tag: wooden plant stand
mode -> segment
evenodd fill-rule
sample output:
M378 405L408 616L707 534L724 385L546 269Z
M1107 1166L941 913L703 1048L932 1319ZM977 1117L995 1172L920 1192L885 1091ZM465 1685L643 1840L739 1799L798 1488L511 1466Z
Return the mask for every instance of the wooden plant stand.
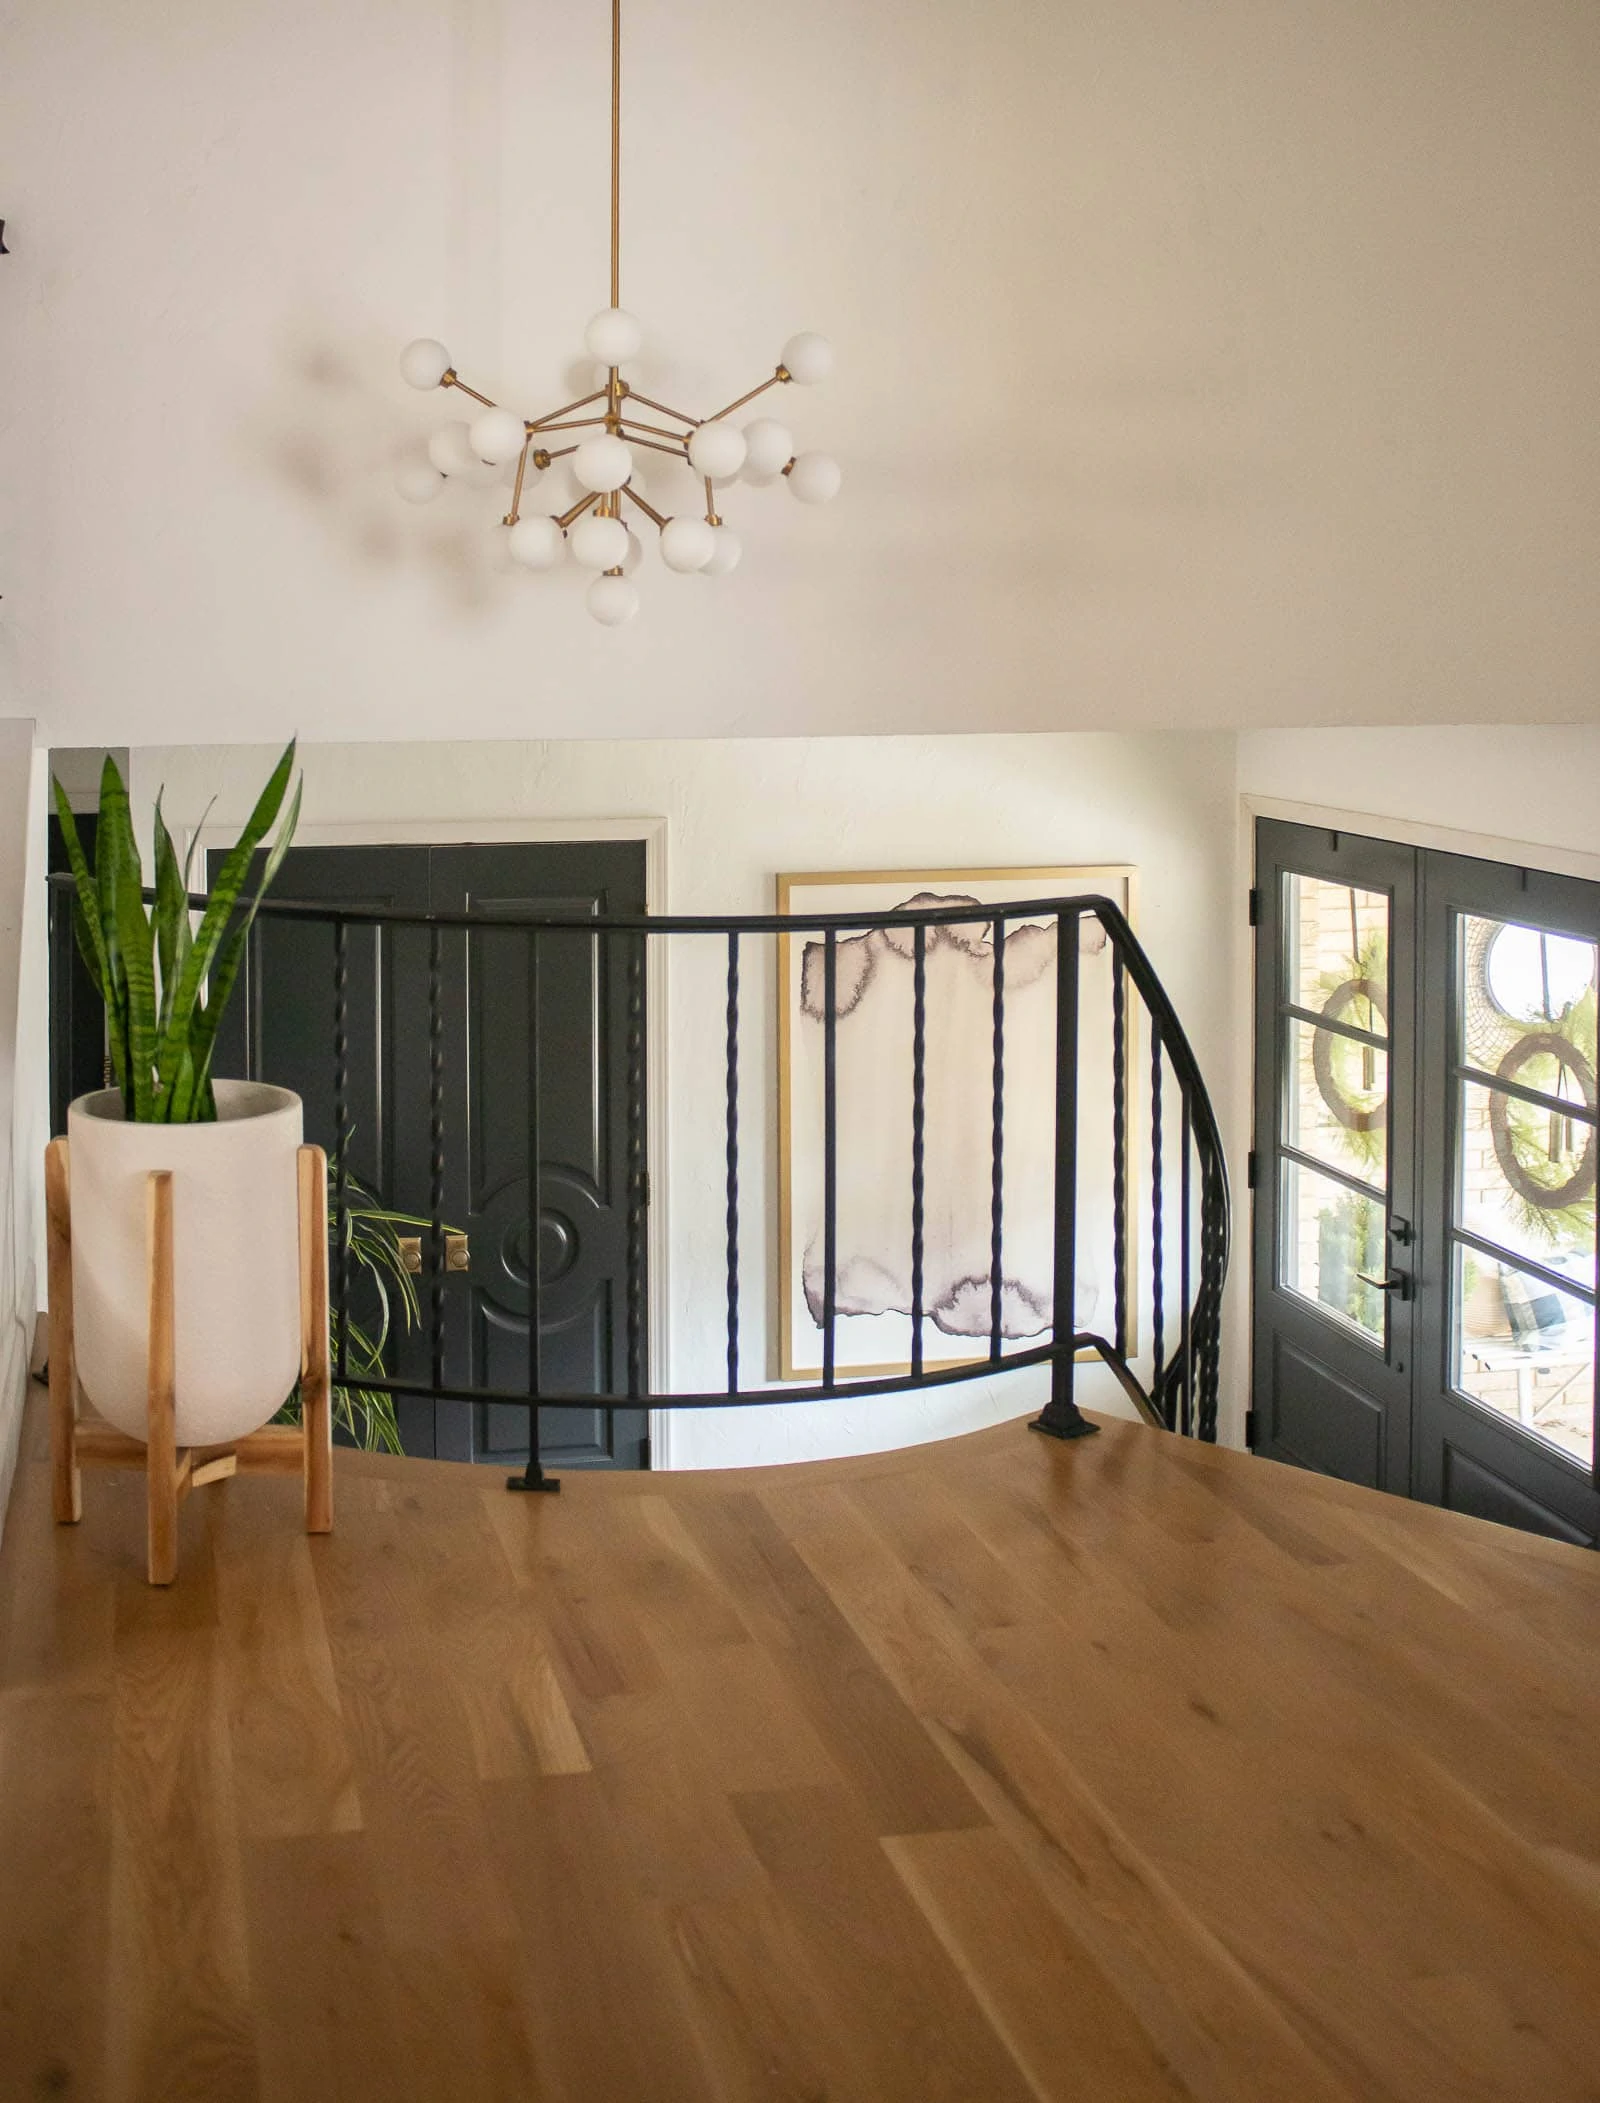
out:
M69 1145L60 1137L46 1148L50 1397L54 1519L76 1524L82 1516L81 1470L87 1466L144 1469L147 1479L147 1574L151 1585L168 1585L176 1578L178 1509L191 1490L241 1473L303 1474L307 1533L332 1531L332 1508L326 1154L319 1146L301 1145L298 1156L302 1424L298 1426L268 1426L225 1444L178 1449L175 1434L173 1203L171 1171L151 1171L147 1176L149 1233L148 1438L143 1444L99 1420L83 1418L74 1347Z

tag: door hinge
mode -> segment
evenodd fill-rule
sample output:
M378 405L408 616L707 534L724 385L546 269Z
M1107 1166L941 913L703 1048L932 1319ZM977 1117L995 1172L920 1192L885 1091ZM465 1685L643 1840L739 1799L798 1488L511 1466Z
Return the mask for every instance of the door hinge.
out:
M1260 926L1261 904L1261 890L1257 887L1251 887L1248 892L1248 924L1252 927Z
M1248 1190L1254 1191L1257 1186L1258 1174L1258 1157L1256 1149L1252 1148L1247 1152L1246 1177L1246 1186Z
M1252 1409L1246 1411L1244 1423L1244 1441L1246 1449L1253 1451L1256 1445L1257 1412Z

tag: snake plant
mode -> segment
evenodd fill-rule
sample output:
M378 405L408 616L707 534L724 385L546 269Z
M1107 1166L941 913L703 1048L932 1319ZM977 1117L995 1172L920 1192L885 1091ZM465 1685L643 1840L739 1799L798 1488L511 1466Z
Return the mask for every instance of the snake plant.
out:
M180 1124L216 1121L211 1065L217 1031L243 961L248 933L262 896L277 874L299 819L301 789L298 783L253 892L246 895L252 858L277 821L288 791L296 747L291 739L209 891L208 901L195 926L188 898L193 850L181 866L157 799L154 821L154 903L146 910L143 874L125 782L109 755L102 772L93 869L83 850L66 793L56 780L55 803L76 889L74 923L80 950L105 1004L112 1065L128 1119L135 1122Z

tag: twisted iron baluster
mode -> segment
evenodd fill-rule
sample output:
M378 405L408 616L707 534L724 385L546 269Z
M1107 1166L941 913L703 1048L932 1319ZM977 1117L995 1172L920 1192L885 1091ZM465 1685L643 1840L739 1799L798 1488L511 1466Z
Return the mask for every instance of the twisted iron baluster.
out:
M1185 1089L1181 1094L1180 1311L1180 1356L1181 1378L1179 1392L1174 1398L1172 1414L1182 1408L1178 1427L1186 1437L1192 1434L1193 1390L1193 1352L1195 1313L1191 1306L1191 1241L1192 1225L1191 1112L1188 1094Z
M337 1325L335 1381L342 1386L348 1379L349 1282L348 1238L349 1234L348 1160L351 1125L349 1109L349 999L348 926L339 918L334 925L334 1115L335 1137L335 1207L334 1290Z
M1003 1214L1005 954L1005 922L998 915L993 924L992 992L991 1207L990 1260L990 1362L998 1364L1002 1355L1003 1291Z
M739 1012L740 970L739 933L730 929L727 941L726 1065L726 1239L727 1301L726 1357L728 1393L737 1393L739 1382Z
M430 1300L432 1384L436 1392L444 1386L444 1337L445 1311L444 1226L445 1142L444 1107L445 1058L442 995L442 935L439 926L430 927L429 969L430 1112Z
M644 936L629 939L627 974L627 1332L628 1392L630 1400L642 1400L645 1390L644 1235L646 1180L644 1152Z
M1057 915L1055 1159L1051 1398L1031 1427L1061 1439L1074 1439L1098 1430L1079 1411L1074 1401L1076 1341L1076 1257L1079 1077L1079 969L1081 946L1081 912L1077 910Z
M527 1096L526 1141L528 1198L528 1322L527 1373L529 1400L529 1457L522 1474L507 1477L507 1489L526 1492L560 1492L560 1479L545 1472L541 1460L542 1426L542 1167L540 1027L540 954L538 929L528 930L526 961L527 991Z
M924 1211L926 1065L926 927L919 923L913 930L913 1056L911 1161L912 1177L911 1260L911 1344L910 1377L919 1381L923 1371Z
M1129 1332L1127 1244L1128 1226L1128 1157L1127 1020L1126 978L1120 948L1114 948L1112 967L1113 1087L1113 1226L1114 1336L1118 1356L1126 1362Z
M1151 1082L1152 1098L1152 1287L1153 1353L1152 1400L1165 1416L1166 1408L1163 1392L1164 1329L1164 1225L1162 1204L1163 1144L1162 1105L1162 1042L1159 1018L1151 1016L1152 1044Z
M837 1227L837 936L831 927L824 934L824 1257L822 1386L830 1390L835 1386L835 1358Z

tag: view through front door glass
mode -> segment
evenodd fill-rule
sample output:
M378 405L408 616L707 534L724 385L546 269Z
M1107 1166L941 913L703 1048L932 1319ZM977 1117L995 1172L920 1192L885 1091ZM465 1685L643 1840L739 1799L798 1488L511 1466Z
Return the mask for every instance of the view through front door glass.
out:
M1589 1468L1594 1460L1596 1109L1596 945L1569 935L1474 913L1456 914L1455 1001L1455 1167L1451 1237L1450 1368L1457 1391Z
M1389 1199L1387 1149L1389 900L1387 895L1291 871L1284 875L1283 925L1288 948L1280 1167L1283 1184L1280 1282L1321 1309L1381 1342L1386 1333L1386 1297L1382 1287Z

